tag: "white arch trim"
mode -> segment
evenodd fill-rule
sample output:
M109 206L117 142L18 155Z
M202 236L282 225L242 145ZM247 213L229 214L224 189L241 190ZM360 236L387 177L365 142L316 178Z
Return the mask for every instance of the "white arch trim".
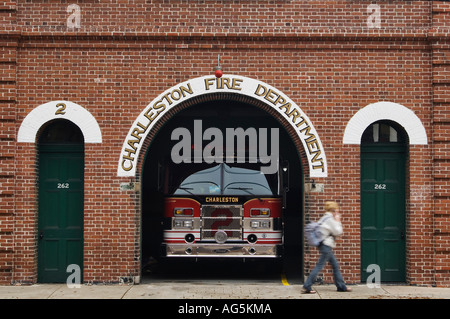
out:
M345 144L361 144L361 137L366 128L374 122L381 120L390 120L399 124L404 128L408 135L410 144L427 145L427 135L424 127L420 119L415 114L413 111L400 104L384 101L370 104L358 111L350 120L347 125L344 133L343 142Z
M37 133L42 126L50 120L59 119L63 119L70 120L79 127L83 134L85 143L102 143L102 137L100 128L96 120L92 114L80 105L69 101L51 101L35 108L26 116L21 125L18 132L17 141L25 143L35 143Z
M245 95L261 101L275 109L294 128L302 143L308 160L310 177L327 177L327 164L325 152L319 137L310 120L296 104L283 93L275 88L261 81L236 75L226 75L218 79L213 75L188 80L169 89L159 95L141 112L132 125L124 141L118 162L118 176L125 177L135 176L136 172L137 160L147 135L155 125L170 109L187 100L202 95L223 92Z

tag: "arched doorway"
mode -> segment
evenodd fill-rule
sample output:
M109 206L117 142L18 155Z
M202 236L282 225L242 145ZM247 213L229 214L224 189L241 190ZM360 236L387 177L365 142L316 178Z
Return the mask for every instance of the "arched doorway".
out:
M38 282L42 283L65 282L68 275L66 271L68 265L76 265L83 270L83 218L84 196L84 138L80 128L71 121L59 119L51 121L43 126L38 137L38 184L39 188L38 227Z
M228 128L253 128L257 130L261 128L277 128L279 132L279 158L289 163L288 176L290 181L285 206L283 210L283 236L284 244L283 261L289 271L289 276L300 278L303 274L302 227L304 201L303 196L303 168L298 149L289 133L277 119L265 110L254 105L258 103L249 99L238 98L234 95L210 96L203 101L184 108L168 119L159 130L150 140L145 142L150 144L146 150L146 155L143 163L141 180L142 186L141 196L142 214L141 233L143 273L145 277L147 267L162 254L161 247L163 240L163 224L170 222L164 216L164 197L170 194L170 189L165 189L167 176L165 172L165 159L170 155L171 151L178 140L172 140L171 136L174 130L181 127L193 132L194 121L201 121L203 131L213 127L223 132ZM255 190L248 187L241 190L241 196L250 193ZM194 191L191 189L187 189L186 195ZM211 140L207 140L203 145L209 144ZM242 259L252 256L242 256Z
M406 278L406 200L406 165L408 153L408 137L403 128L395 122L383 120L371 124L364 132L361 139L361 281L366 281L371 272L367 272L368 265L375 265L379 266L381 282L404 282Z
M152 183L146 182L147 172L153 169L153 176L158 176L159 165L155 164L151 168L147 167L148 163L155 161L160 152L151 151L169 147L165 142L158 147L154 137L167 127L170 119L177 117L182 110L192 108L201 103L223 100L237 102L252 106L257 110L266 112L264 117L274 120L281 126L286 134L282 141L288 143L288 147L294 150L288 154L294 154L298 165L290 165L290 194L295 194L290 200L301 201L300 205L291 205L290 212L283 212L286 226L292 229L287 236L285 231L285 248L294 247L290 249L295 262L290 264L297 280L302 281L303 273L303 234L302 230L304 205L303 190L303 177L310 178L326 178L328 174L328 166L325 151L318 134L311 121L298 105L282 92L268 84L255 79L230 74L219 78L209 75L188 80L172 87L157 96L143 109L130 128L124 140L117 164L117 176L131 181L130 186L135 182L139 182L135 186L141 185L140 199L137 207L142 208L135 213L143 215L146 209L145 198L149 196L144 189ZM146 242L144 233L149 229L142 225L146 222L144 216L140 226L141 236L141 252ZM229 120L233 119L237 122L242 114L240 108ZM153 184L158 185L165 180L152 177ZM216 115L217 119L228 120L224 116ZM292 185L297 185L298 192L293 191ZM155 201L153 206L156 210L159 205ZM255 111L250 117L255 117ZM176 239L184 242L183 238ZM207 111L214 110L210 107ZM232 127L238 126L233 123Z

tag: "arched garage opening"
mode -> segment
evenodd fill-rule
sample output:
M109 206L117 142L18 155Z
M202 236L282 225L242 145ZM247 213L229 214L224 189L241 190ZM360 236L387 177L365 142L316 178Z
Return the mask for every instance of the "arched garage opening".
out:
M159 155L164 156L172 146L168 144L167 134L177 128L187 128L180 115L184 109L188 117L193 117L195 113L204 120L207 128L227 127L236 128L240 125L259 129L266 125L280 126L279 151L290 161L287 175L284 180L290 179L288 198L286 202L289 208L283 210L283 222L272 221L268 223L263 221L247 224L247 228L277 224L278 228L270 235L258 239L264 238L265 242L277 242L283 240L283 249L289 253L283 253L284 258L300 279L303 274L302 228L303 222L303 176L310 178L320 178L327 177L327 162L325 153L318 134L306 114L282 92L266 83L254 79L233 75L228 75L218 79L211 75L189 80L166 90L154 99L140 114L135 120L124 141L118 162L118 177L131 177L131 181L141 182L142 189L139 204L142 220L140 227L142 241L141 245L143 266L156 255L161 237L161 229L165 222L160 220L164 192L157 192L167 179L161 178L160 170L166 166L157 159ZM173 207L171 226L186 227L199 222L194 219L205 214L224 214L228 216L227 225L236 221L236 216L254 216L252 208L257 208L261 217L271 216L266 210L256 204L262 196L255 196L249 209L243 208L244 213L238 213L238 209L232 208L219 212L214 209L203 210L201 204L197 205L192 201L185 217L193 216L192 221L174 220L173 214L185 214L183 207ZM217 242L231 238L236 239L231 229L216 229L202 221L203 234ZM243 172L240 168L227 167L223 165L215 169L223 175L217 175L222 184L225 177ZM178 243L195 242L202 230L182 238L176 232L169 234L169 238ZM164 251L174 254L199 252L199 247L193 247L181 252L173 247ZM240 191L236 196L251 194L251 186L239 186L234 188ZM256 251L249 246L244 248L243 254L261 254L260 250ZM257 236L243 234L250 245L256 243ZM184 186L180 193L190 197L191 186ZM228 247L219 251L236 253L235 247ZM264 254L272 255L279 254L271 247ZM216 185L209 190L222 192L225 190ZM282 232L278 229L280 225L284 227ZM212 110L217 113L208 116ZM265 189L272 189L269 184ZM229 200L234 202L233 195ZM147 214L150 210L155 214ZM180 170L185 173L190 170ZM241 174L243 180L246 174ZM206 234L205 229L211 233Z
M243 99L230 94L205 97L203 101L184 108L165 121L162 126L149 142L142 168L141 212L142 274L145 281L145 276L170 272L173 276L181 266L189 276L204 276L208 273L212 275L234 276L267 275L279 279L281 273L288 271L291 278L300 278L303 272L302 227L304 201L303 190L303 170L297 146L281 122L267 111L260 108L257 102L251 99ZM206 259L199 255L168 257L164 247L165 239L165 230L174 225L167 225L174 222L167 218L165 200L176 192L186 197L205 204L205 200L224 198L204 196L192 184L180 190L180 184L186 176L191 176L199 164L182 164L181 169L176 171L177 177L170 173L171 154L180 139L173 139L172 135L178 128L186 128L192 135L192 154L195 150L196 127L200 122L202 134L212 128L220 130L226 140L226 130L241 128L245 131L253 127L257 133L264 129L270 130L277 129L279 133L277 141L280 162L287 169L283 185L290 187L285 194L284 208L281 209L281 225L277 225L282 231L282 248L279 252L280 258L258 258L249 254L230 258L225 254L208 255ZM266 193L258 193L261 184L252 182L247 178L239 184L230 183L229 194L246 203L253 197L259 199ZM212 139L202 141L202 155L206 154ZM231 242L248 241L244 230ZM204 166L210 169L218 166L217 162ZM229 164L224 157L225 165L229 165L230 169L237 168L234 164ZM246 223L242 217L240 227L244 228ZM211 190L211 184L207 184L207 195ZM207 228L206 222L202 222L201 228ZM247 142L245 146L247 152L250 146ZM238 167L248 167L246 162ZM282 187L281 181L274 182ZM234 197L225 197L228 201ZM182 243L188 240L181 238ZM250 137L245 141L250 143ZM273 217L276 211L271 211ZM208 160L205 156L202 161ZM200 236L206 235L203 231ZM225 147L226 141L222 141ZM270 149L274 145L268 145ZM225 229L225 233L231 232Z

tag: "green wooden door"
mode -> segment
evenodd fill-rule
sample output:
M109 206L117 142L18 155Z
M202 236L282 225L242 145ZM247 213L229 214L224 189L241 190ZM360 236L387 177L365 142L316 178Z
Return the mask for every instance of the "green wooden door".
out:
M366 273L367 266L374 264L379 265L381 272L381 282L405 282L405 147L393 145L377 146L373 145L362 147L361 162L361 256L362 278L364 282L371 273Z
M77 264L82 270L83 256L83 231L84 173L84 145L39 145L39 207L38 230L38 282L65 282L70 274L66 272L68 264Z
M380 121L374 123L366 129L362 137L361 144L361 277L363 282L373 273L366 270L369 265L378 265L369 267L381 270L379 279L383 282L404 282L406 278L406 249L405 240L406 234L405 230L406 210L405 185L406 181L406 163L408 139L404 129L395 122L385 121Z

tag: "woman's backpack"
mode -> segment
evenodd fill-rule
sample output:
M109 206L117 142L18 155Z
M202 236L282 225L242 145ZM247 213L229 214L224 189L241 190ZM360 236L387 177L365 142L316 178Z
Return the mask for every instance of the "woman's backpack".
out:
M327 216L320 221L318 222L312 222L308 223L305 227L305 231L304 231L308 244L312 246L319 246L322 242L324 240L323 235L320 229L322 223L330 217L331 216Z

